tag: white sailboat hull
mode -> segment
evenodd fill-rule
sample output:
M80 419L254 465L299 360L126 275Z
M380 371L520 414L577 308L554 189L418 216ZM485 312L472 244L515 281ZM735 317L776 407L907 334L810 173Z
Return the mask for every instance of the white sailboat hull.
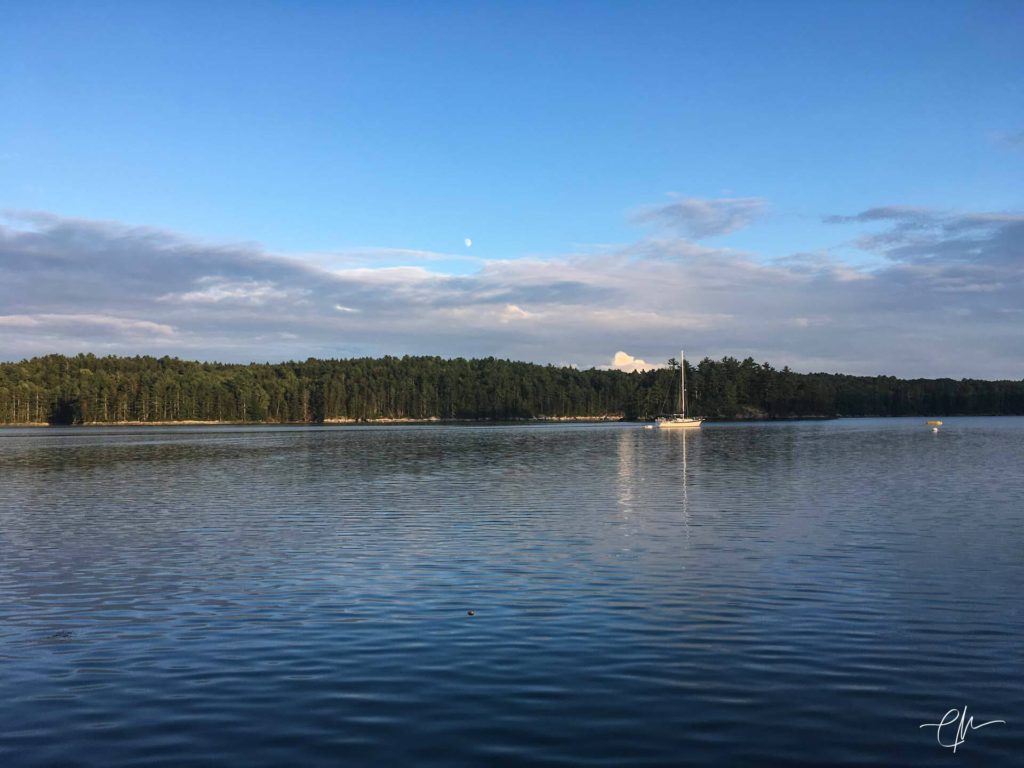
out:
M703 418L685 418L674 418L657 419L656 426L661 429L689 429L701 427Z

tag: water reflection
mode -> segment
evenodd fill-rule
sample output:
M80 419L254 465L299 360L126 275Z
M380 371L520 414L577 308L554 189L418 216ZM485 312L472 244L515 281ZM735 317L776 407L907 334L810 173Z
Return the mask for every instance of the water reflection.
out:
M642 475L638 472L636 444L638 433L634 430L628 431L624 430L619 433L616 443L618 462L617 487L620 508L624 519L628 519L632 515L635 496L636 486L642 482Z

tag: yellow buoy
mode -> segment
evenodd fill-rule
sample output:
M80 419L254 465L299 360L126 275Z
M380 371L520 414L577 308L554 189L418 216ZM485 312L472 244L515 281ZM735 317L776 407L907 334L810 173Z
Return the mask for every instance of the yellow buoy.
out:
M943 422L940 420L930 420L926 422L930 426L942 426Z

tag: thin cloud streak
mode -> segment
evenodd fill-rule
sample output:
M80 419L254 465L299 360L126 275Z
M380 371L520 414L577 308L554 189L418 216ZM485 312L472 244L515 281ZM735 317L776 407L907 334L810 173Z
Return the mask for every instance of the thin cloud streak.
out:
M683 236L698 240L727 234L748 227L763 214L766 208L766 201L760 198L728 198L714 199L686 198L668 204L646 208L635 215L634 220L639 223L650 224L673 231Z

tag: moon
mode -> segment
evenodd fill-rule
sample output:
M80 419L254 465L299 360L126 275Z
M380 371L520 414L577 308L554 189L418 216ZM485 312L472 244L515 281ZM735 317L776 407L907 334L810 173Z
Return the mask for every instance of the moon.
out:
M469 238L465 238L464 241L465 245L467 248L472 247L473 241Z

